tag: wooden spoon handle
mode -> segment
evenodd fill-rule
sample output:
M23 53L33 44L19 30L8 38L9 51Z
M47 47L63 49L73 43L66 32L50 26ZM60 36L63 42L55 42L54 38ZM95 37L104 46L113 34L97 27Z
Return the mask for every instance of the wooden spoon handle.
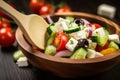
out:
M16 23L17 21L17 23L25 18L25 15L19 12L8 4L4 1L2 0L0 0L0 10L1 10L6 14L12 18Z

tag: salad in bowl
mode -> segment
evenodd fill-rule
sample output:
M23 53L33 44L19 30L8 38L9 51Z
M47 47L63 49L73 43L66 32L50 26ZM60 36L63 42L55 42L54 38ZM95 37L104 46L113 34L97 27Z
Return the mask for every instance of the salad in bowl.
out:
M43 16L50 24L46 30L46 37L45 35L46 41L45 50L39 50L35 47L29 44L25 38L21 30L18 28L16 32L16 39L18 43L19 47L25 55L30 63L41 70L43 70L51 73L55 75L60 77L71 78L83 77L96 75L109 70L119 63L120 61L119 39L120 35L120 29L118 24L112 21L102 17L91 14L80 12L70 12L68 13L57 13L53 15L50 15L50 18L47 18L47 16ZM38 37L40 37L39 34Z
M59 57L64 57L72 59L81 59L94 58L103 56L114 52L118 50L119 50L119 43L120 45L119 35L117 34L110 34L107 28L106 28L100 24L96 23L92 23L86 19L82 18L77 18L69 16L65 16L67 17L59 17L58 21L54 22L51 22L48 28L47 27L47 32L49 36L46 42L46 46L45 53L46 54Z

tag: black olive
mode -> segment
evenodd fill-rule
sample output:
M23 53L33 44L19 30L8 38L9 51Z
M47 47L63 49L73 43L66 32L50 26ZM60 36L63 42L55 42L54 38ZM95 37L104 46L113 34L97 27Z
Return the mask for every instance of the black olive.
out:
M86 39L79 39L78 42L77 46L79 47L83 47L87 48L89 44L88 40Z
M79 19L75 19L75 23L79 25L80 27L80 25L84 25L84 21L83 20L78 18Z

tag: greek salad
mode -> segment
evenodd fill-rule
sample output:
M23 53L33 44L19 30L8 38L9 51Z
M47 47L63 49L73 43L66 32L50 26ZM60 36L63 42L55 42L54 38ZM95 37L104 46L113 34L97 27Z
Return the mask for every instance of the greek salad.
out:
M119 35L117 34L110 34L107 28L104 27L97 23L92 23L85 19L81 18L74 18L70 16L68 16L65 18L60 17L57 22L52 22L47 29L47 33L49 34L49 37L46 42L46 47L44 52L45 54L59 57L63 57L73 59L83 59L99 57L112 53L118 50L119 50L119 43L120 45Z

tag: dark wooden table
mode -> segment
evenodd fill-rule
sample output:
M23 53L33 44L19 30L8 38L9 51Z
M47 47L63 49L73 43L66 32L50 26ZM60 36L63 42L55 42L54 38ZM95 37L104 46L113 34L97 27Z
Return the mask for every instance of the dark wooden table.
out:
M106 72L95 76L79 78L77 79L67 79L58 77L51 74L47 72L45 72L36 68L30 64L28 67L23 68L19 68L15 63L13 59L13 55L14 51L16 51L18 48L17 43L15 43L14 46L12 46L8 48L4 48L0 47L0 80L120 80L120 63L114 67L110 70ZM73 11L79 11L86 12L94 14L98 14L96 13L98 5L104 2L105 1L103 0L76 0L76 1L74 0L74 2L73 4L73 0L63 0L68 2L71 7L72 5ZM25 14L29 14L32 13L28 6L28 4L29 0L11 0L18 10L24 12ZM119 24L120 20L120 16L119 13L120 15L119 1L117 4L117 1L113 0L114 1L106 0L106 2L104 3L106 3L116 6L117 10L115 18L111 20L118 22ZM60 1L55 2L57 3Z

